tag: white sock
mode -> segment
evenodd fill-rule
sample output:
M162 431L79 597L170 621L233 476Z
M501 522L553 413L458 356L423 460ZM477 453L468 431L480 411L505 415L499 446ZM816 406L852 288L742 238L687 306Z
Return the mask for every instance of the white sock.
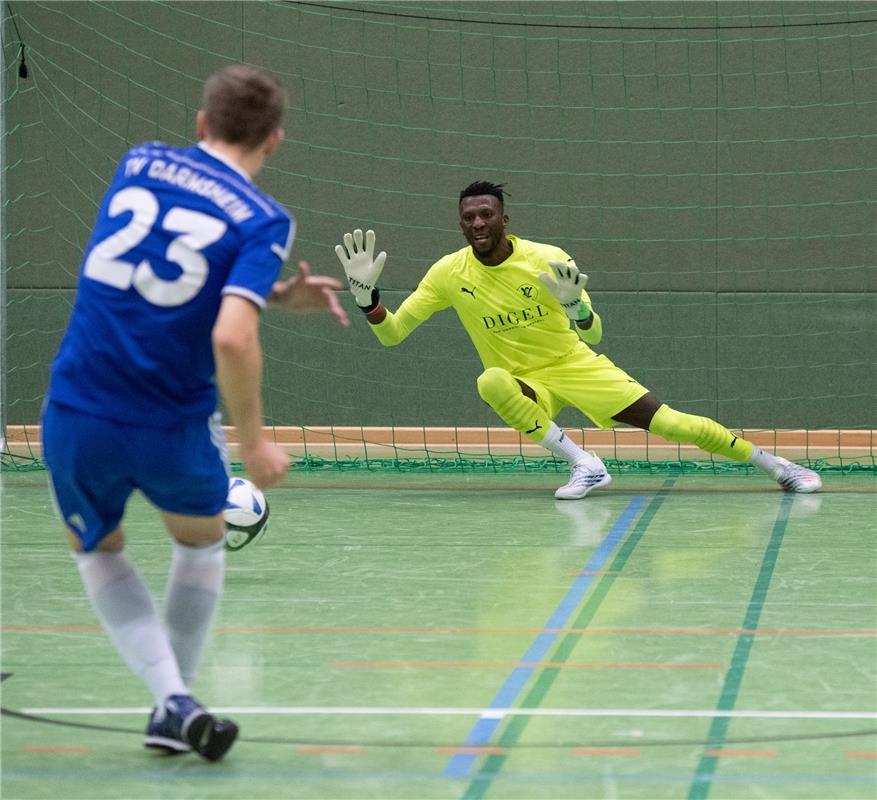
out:
M788 463L786 459L771 454L756 446L755 446L748 462L775 478L778 476L783 467Z
M224 540L205 547L190 547L174 542L165 603L165 617L172 647L177 659L182 677L187 686L191 686L222 592L224 579L225 555Z
M168 695L187 693L166 632L162 625L149 592L122 552L95 552L74 554L85 589L108 635L132 672L144 681L153 695L157 706L162 707Z
M558 459L565 460L571 465L581 462L593 460L593 456L580 448L552 421L547 432L540 444L551 452Z

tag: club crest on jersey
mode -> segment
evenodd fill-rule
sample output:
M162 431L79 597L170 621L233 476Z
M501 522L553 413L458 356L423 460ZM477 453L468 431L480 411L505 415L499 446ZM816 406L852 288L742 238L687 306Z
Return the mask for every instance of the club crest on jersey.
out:
M532 299L537 296L537 288L530 284L524 284L518 287L518 291L527 299Z

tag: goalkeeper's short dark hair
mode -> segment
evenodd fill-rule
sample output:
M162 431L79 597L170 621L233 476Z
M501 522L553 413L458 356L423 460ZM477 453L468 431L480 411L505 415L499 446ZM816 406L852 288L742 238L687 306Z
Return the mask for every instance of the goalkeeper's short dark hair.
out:
M459 194L459 203L466 197L488 195L495 196L503 207L504 203L504 191L503 193L504 184L497 184L487 181L476 181L466 186Z

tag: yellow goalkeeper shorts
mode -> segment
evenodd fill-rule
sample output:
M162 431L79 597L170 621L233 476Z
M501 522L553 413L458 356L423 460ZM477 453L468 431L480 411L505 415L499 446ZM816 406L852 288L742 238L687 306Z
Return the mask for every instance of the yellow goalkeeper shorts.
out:
M515 373L514 377L531 387L536 393L538 403L552 419L565 407L576 407L602 429L611 428L621 424L611 418L649 392L604 355L595 353L589 349L578 349L547 366Z

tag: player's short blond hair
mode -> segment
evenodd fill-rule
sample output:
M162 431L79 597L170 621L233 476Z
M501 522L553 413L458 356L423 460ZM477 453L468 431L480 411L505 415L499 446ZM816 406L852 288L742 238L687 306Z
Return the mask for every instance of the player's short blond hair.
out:
M234 64L221 69L211 75L204 85L201 107L211 136L229 143L252 149L262 144L281 123L285 99L282 85L273 75L259 68L242 64Z

